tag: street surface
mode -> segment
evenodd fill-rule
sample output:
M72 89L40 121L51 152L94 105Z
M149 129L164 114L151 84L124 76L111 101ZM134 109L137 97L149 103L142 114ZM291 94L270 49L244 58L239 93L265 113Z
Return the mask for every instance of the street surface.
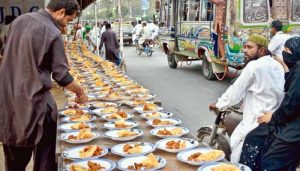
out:
M127 69L127 73L130 77L138 82L145 87L149 89L152 93L157 95L157 99L161 101L164 108L169 111L174 113L176 118L182 119L184 125L190 129L192 134L196 135L198 129L199 127L212 125L215 118L213 113L209 112L208 108L209 104L215 102L218 97L224 92L231 83L230 79L223 81L210 81L205 79L202 74L200 61L193 62L189 67L185 62L180 69L180 63L177 69L173 69L169 68L166 55L159 49L155 48L152 57L148 57L144 52L140 57L136 52L134 46L125 46L124 50Z

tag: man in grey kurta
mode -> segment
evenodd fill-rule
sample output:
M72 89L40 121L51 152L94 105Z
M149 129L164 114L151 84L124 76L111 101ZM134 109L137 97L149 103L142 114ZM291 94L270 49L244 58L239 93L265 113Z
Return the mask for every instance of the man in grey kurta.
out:
M116 36L116 34L115 32L111 30L111 23L110 25L109 23L105 25L106 29L106 31L102 34L99 48L100 52L104 44L105 46L106 60L108 60L117 64L117 66L120 62L119 61L119 50L120 46Z
M4 49L3 58L0 68L0 123L1 127L0 132L0 140L3 144L5 156L6 170L11 171L24 171L33 153L34 155L34 170L39 171L52 171L56 170L55 157L56 128L57 107L50 91L52 85L51 74L53 79L61 86L77 94L77 102L83 102L87 99L83 90L74 80L69 71L68 63L64 48L64 44L60 30L76 17L79 7L76 0L51 0L46 9L35 13L31 13L20 16L11 24L10 29L7 35L7 42Z

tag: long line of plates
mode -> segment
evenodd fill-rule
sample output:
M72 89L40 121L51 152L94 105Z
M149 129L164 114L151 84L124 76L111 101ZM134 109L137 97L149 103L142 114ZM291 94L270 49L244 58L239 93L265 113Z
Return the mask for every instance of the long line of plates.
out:
M154 103L155 95L150 94L149 90L145 88L130 78L124 73L118 70L114 64L104 60L90 53L85 52L86 58L79 56L74 49L69 55L71 62L71 73L77 82L84 86L88 92L89 102L82 104L74 103L75 95L69 92L65 92L68 98L68 104L65 109L60 111L62 124L57 127L64 132L57 137L62 141L69 143L78 145L64 150L61 155L64 159L71 159L73 162L64 166L65 171L87 170L92 167L102 171L109 171L117 168L120 170L143 170L150 171L163 169L166 165L167 161L162 156L158 156L151 154L158 149L170 153L175 153L179 161L192 165L202 166L197 169L205 171L213 168L232 166L227 164L221 162L225 156L224 152L207 148L199 148L199 142L194 139L183 137L190 132L187 128L181 126L182 121L174 117L173 113L166 111L161 107ZM107 138L116 141L116 145L110 148L97 144L93 145L83 145L100 137L100 132L96 131L99 126L95 123L99 119L106 122L100 126L108 130L103 134ZM133 117L137 114L146 121L144 123L153 128L150 132L151 135L144 135L144 131L139 128L139 124ZM134 142L133 140L143 135L146 136L154 136L162 138L154 144L147 142ZM198 154L216 153L220 152L212 158L205 160L196 160ZM123 158L116 163L114 161L103 158L110 152ZM122 110L122 105L127 105L132 109L131 112ZM247 167L237 165L231 165L236 168L243 167ZM134 165L138 163L143 165L140 167ZM97 67L94 66L96 62Z

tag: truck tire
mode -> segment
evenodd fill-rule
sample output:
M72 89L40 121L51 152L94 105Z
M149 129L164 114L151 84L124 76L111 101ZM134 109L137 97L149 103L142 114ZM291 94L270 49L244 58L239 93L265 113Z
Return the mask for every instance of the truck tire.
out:
M216 77L213 71L212 65L213 64L209 62L205 56L204 56L202 60L202 72L205 78L209 80L215 80L216 78Z
M229 160L230 158L231 153L231 149L229 144L227 140L223 135L217 134L213 142L213 144L211 148L224 151L226 159ZM198 141L201 143L208 144L209 138L210 138L211 130L212 129L204 129L200 128L198 131Z
M169 67L173 69L176 69L177 67L177 63L175 57L176 56L172 53L168 54L167 53Z

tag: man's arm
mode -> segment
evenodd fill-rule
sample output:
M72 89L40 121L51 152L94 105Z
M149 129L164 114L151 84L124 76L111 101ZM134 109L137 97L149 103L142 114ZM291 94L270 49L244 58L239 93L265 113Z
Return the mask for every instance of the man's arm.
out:
M245 96L249 88L254 81L254 77L253 68L251 63L249 63L238 78L234 83L234 84L229 87L223 95L219 98L217 103L216 106L219 109L224 109L231 106L238 104Z

